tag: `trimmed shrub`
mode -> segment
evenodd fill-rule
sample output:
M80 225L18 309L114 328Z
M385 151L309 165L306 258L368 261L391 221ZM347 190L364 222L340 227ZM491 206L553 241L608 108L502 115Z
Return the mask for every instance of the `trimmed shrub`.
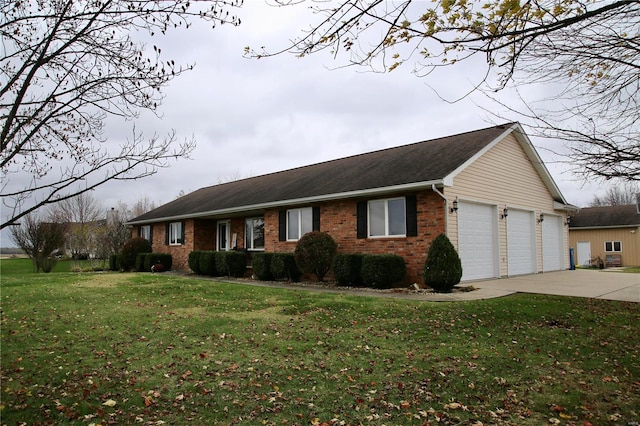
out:
M255 276L258 280L264 281L268 281L274 279L270 269L271 261L274 253L259 252L253 254L252 261L252 266L253 272Z
M438 292L445 293L451 292L454 286L460 282L462 275L462 268L461 261L456 250L448 238L445 234L439 234L432 242L429 248L424 268L424 283Z
M145 254L145 261L144 265L145 271L152 271L152 266L159 264L163 265L164 271L170 271L172 267L172 255L165 253L151 253L149 254ZM156 268L156 272L160 272Z
M332 266L333 272L338 285L345 286L361 286L363 283L361 272L363 254L337 254L334 259Z
M119 271L121 268L121 255L117 254L111 254L109 258L109 270L112 271Z
M364 255L362 261L361 274L364 284L369 287L383 289L391 288L396 284L400 282L404 279L406 272L406 265L403 257L393 254L386 254L384 255Z
M327 233L318 231L314 231L305 234L298 242L295 249L294 254L297 265L300 270L306 273L311 273L316 275L318 281L323 281L324 277L331 267L333 259L337 250L337 244L333 238Z
M136 257L135 266L135 270L139 272L150 272L150 269L145 267L145 261L147 257L150 253L139 253Z
M216 276L217 274L216 268L215 251L201 251L200 254L198 263L201 274L209 276Z
M201 275L202 273L200 269L199 262L200 256L202 252L201 250L194 250L189 253L188 258L188 265L191 270L197 275Z
M286 279L293 282L298 282L302 274L296 264L294 253L273 253L271 259L270 270L274 279Z
M242 277L246 271L247 255L244 251L220 251L215 253L215 266L218 275L221 275L235 277Z
M152 250L151 245L148 240L140 237L136 237L128 240L124 245L122 249L121 256L121 265L124 270L128 271L136 267L136 261L138 253L150 253Z

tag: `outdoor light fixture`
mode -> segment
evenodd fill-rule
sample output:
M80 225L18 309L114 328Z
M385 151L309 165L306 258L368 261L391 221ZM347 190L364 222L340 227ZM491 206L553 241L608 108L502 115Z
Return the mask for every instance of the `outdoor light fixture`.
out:
M569 226L570 225L571 217L569 216L567 216L565 223L565 225Z
M538 223L542 223L544 220L544 213L540 213L539 220L538 218Z
M452 206L450 209L450 212L453 213L454 213L458 211L458 203L457 199L453 201Z
M505 206L501 215L500 218L503 219L507 218L508 214L508 207Z

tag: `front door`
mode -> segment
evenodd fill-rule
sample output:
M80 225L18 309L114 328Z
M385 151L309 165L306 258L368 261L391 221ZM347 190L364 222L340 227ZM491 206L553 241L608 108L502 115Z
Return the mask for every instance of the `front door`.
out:
M227 251L231 249L230 245L230 221L219 221L217 225L217 244L216 249L219 251Z

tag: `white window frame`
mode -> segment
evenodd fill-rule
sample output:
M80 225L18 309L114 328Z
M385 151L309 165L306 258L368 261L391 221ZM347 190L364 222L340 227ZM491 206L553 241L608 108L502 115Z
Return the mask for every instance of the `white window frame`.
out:
M245 221L245 249L255 251L264 251L264 247L257 247L253 246L255 239L253 233L255 229L255 220L262 220L264 227L264 217L254 217L252 218L247 218ZM251 223L250 231L252 235L249 235L249 223ZM265 233L263 227L263 241L265 238Z
M151 225L141 225L140 228L140 237L145 239L150 242L152 242L151 237Z
M309 232L313 231L313 207L306 207L308 208L289 209L286 213L286 241L297 241L305 234ZM297 215L297 229L291 229L290 224L290 215ZM302 220L306 217L309 222L306 229ZM290 231L295 231L295 236L292 236Z
M216 238L216 247L217 251L229 251L233 248L231 245L232 243L230 238L231 236L230 227L231 229L231 224L230 220L217 221ZM225 238L226 243L226 247L221 247L220 240L220 229L221 225L226 225Z
M372 200L368 202L367 209L367 234L369 238L377 238L400 237L406 237L407 230L406 215L406 197L397 197L393 198ZM401 234L390 234L389 213L389 202L399 200L403 200L404 213L403 217L404 225L404 232ZM379 203L384 202L384 234L379 234L373 235L371 228L372 221L371 212L371 203Z
M169 244L174 246L183 244L182 237L183 232L182 227L183 226L182 222L170 222L169 225Z
M618 240L619 241L605 241L605 252L616 253L622 252L622 242ZM611 246L611 250L607 250L607 246L610 244ZM618 250L615 249L617 244L618 246Z

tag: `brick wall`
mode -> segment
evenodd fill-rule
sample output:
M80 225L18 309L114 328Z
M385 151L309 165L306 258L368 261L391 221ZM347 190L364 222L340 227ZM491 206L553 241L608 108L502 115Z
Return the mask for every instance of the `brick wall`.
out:
M357 199L339 200L317 204L320 208L320 230L329 233L338 244L338 253L386 254L391 253L400 255L405 259L407 266L407 283L422 282L422 273L428 249L432 240L446 229L446 214L444 201L433 191L423 191L416 194L417 202L418 235L414 237L390 238L372 238L360 239L356 238L357 220ZM187 257L192 250L215 250L216 242L217 220L185 220L185 244L178 246L165 246L165 232L166 222L153 225L153 251L172 254L174 269L188 269ZM271 209L264 212L265 228L265 252L293 252L297 242L278 241L278 209ZM237 234L237 248L244 248L244 218L232 218L231 223L231 238ZM394 194L384 198L407 195L408 194ZM134 227L133 235L137 235L137 227Z
M431 191L425 191L417 194L418 237L388 238L372 238L360 239L356 238L357 214L357 199L320 203L320 230L329 233L338 244L338 253L346 253L383 254L391 253L400 255L405 259L407 266L407 282L423 283L422 276L424 264L430 243L438 235L445 232L446 226L446 215L444 202L438 195ZM278 241L278 210L268 210L265 214L265 250L271 252L294 252L296 242Z

